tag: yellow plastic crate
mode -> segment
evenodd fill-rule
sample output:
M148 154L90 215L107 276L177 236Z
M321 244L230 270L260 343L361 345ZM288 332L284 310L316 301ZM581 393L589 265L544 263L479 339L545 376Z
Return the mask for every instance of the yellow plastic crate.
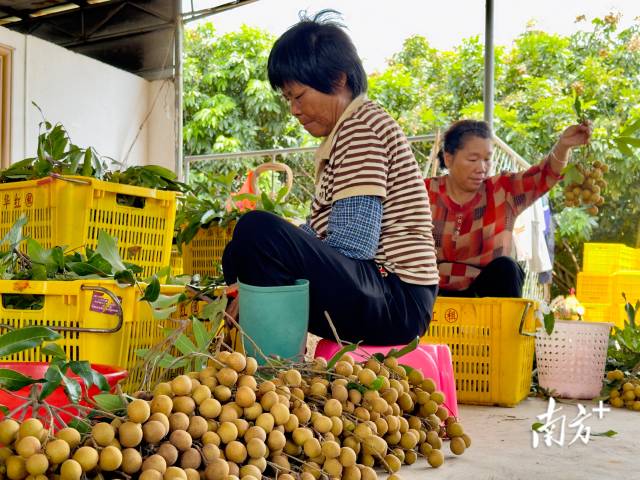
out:
M534 337L530 335L535 331L534 311L536 307L535 302L525 299L499 298L460 298L438 297L435 303L433 320L426 335L420 341L424 343L446 343L451 349L458 403L468 404L514 406L526 397L530 390L534 350Z
M613 273L620 270L631 270L639 268L640 255L637 250L622 244L608 243L585 243L583 253L583 272L591 274L599 274L604 275Z
M182 275L183 273L183 257L178 250L174 247L171 252L170 263L171 269L171 273L173 276Z
M197 274L204 276L214 277L220 275L219 265L221 260L224 249L231 239L236 222L232 222L224 227L213 225L206 229L200 229L196 235L189 244L183 245L182 249L183 255L183 273L192 275Z
M612 304L617 304L625 301L621 295L624 293L628 301L635 305L636 300L640 300L640 270L629 270L627 271L620 271L612 274L612 284L610 300Z
M120 288L114 280L43 281L11 280L0 280L0 295L2 299L0 306L0 334L8 330L33 325L42 325L58 331L63 337L57 342L66 353L69 360L86 360L94 363L118 366L128 370L131 375L124 386L138 385L143 373L134 367L142 362L135 352L140 348L150 348L165 339L163 328L176 328L179 324L177 320L199 314L204 302L188 302L180 304L177 311L167 320L157 320L153 315L149 303L140 300L143 291L136 286ZM22 310L9 307L9 295L43 295L43 307L38 310ZM32 349L1 358L5 361L24 362L48 361L48 357L41 354L40 349ZM165 295L175 295L184 292L184 286L163 285L160 292ZM120 302L122 309L122 317L117 305L116 300Z
M611 308L611 322L615 324L619 328L624 328L624 324L628 321L628 317L625 308L625 302L618 302L613 304ZM635 307L636 300L635 298L631 302ZM636 318L636 323L640 322L640 319Z
M99 231L104 231L117 238L121 256L124 260L141 266L144 270L143 276L148 276L169 264L175 216L176 193L101 181L89 177L70 176L66 177L48 177L43 179L5 184L0 184L0 235L4 235L23 213L29 218L23 234L36 240L46 247L65 246L70 249L90 247L95 249Z
M607 303L581 303L585 310L583 317L583 321L596 322L611 322L612 315L611 308L611 304Z
M579 272L577 278L577 285L576 298L582 303L609 303L611 299L612 285L612 276L608 274L596 274L581 272Z

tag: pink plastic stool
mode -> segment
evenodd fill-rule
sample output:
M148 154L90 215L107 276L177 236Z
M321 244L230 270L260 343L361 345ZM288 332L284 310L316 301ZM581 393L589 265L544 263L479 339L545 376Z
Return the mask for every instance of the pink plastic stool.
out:
M457 400L450 348L445 344L419 344L416 349L398 359L401 363L421 371L426 378L432 378L436 384L437 389L445 394L445 406L453 416L458 416ZM392 348L399 350L405 346L363 346L350 353L356 361L364 360L374 353L381 353L385 356ZM322 357L329 360L340 350L340 345L327 339L323 339L317 344L314 357Z

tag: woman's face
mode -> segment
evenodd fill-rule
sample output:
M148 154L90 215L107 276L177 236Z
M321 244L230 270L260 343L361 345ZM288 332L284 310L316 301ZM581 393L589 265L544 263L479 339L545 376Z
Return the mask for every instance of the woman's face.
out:
M491 165L492 149L492 140L474 136L465 139L463 143L463 147L459 149L453 154L445 153L445 164L449 172L450 177L458 188L466 192L474 192L478 190L482 184L484 180L488 177Z
M331 94L325 94L307 85L296 82L287 82L282 89L283 95L289 104L291 112L311 135L315 137L324 137L329 135L338 120L352 99L349 89L345 88L344 84L336 86L335 92Z

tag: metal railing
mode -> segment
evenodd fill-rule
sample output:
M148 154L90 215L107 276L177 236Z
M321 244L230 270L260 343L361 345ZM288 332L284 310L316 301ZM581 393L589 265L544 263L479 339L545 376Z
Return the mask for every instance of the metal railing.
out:
M190 172L194 169L194 165L214 162L221 167L225 165L228 169L234 166L237 171L241 167L249 169L267 161L277 161L287 163L291 168L294 174L294 188L290 195L302 204L312 198L314 189L313 168L313 158L316 147L300 147L298 148L275 149L189 156L184 157L185 171L185 179L189 179ZM438 172L439 166L432 163L438 161L435 153L439 145L435 145L438 134L433 133L424 135L408 137L415 157L425 176ZM529 168L530 164L514 151L500 138L494 136L494 148L492 166L493 173L504 171L520 171ZM525 266L526 273L524 290L523 294L527 298L541 300L546 298L544 287L537 282L537 274L529 271Z

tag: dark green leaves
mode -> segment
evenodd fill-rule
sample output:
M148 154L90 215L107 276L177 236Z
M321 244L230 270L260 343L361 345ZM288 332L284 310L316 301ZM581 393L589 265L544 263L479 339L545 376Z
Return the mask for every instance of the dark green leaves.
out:
M543 319L544 325L545 330L548 335L551 335L553 332L555 324L555 316L553 312L550 312L543 315Z
M118 412L123 410L127 407L122 397L112 394L104 394L98 394L93 397L93 399L98 406L100 408L105 411L112 412Z
M349 391L353 389L358 390L361 394L365 395L364 394L367 390L368 389L364 386L358 383L354 382L349 382L346 387Z
M160 292L160 283L158 278L155 274L151 281L146 288L143 297L139 300L143 301L154 302L159 298Z
M60 386L62 382L63 374L60 368L61 363L56 362L51 364L50 365L45 373L44 381L40 392L39 399L41 401L45 400L48 397Z
M24 387L35 383L39 383L43 380L34 379L32 378L10 369L0 369L0 388L8 390L13 391L19 390Z
M84 383L88 388L94 385L102 391L109 391L109 385L105 377L101 374L93 369L88 361L72 361L67 364L71 370L82 379Z
M91 426L90 422L76 418L75 418L68 422L68 427L76 429L79 432L83 435L88 434L91 430Z
M59 334L52 330L45 327L33 326L10 331L0 336L0 358L19 352L37 347L44 341L52 341L61 338Z
M356 344L348 344L340 349L329 361L327 364L327 370L331 370L344 354L351 352L357 349L358 345Z
M605 432L601 432L591 433L591 436L602 436L611 438L612 437L618 434L619 433L613 430L609 430Z
M50 343L41 347L40 352L45 355L50 356L55 360L66 360L66 353L59 344L54 343Z
M387 357L392 357L399 358L413 351L418 347L419 343L419 337L416 337L415 339L400 350L392 349L388 352Z

